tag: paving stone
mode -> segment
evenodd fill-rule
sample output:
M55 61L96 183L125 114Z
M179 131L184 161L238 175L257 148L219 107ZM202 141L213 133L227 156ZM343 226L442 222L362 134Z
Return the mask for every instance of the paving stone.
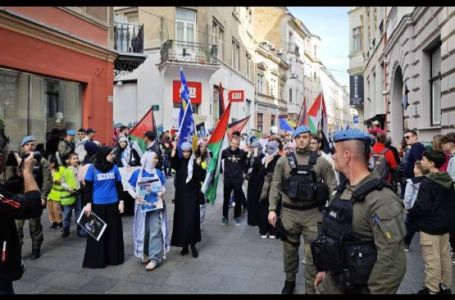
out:
M94 276L90 281L83 285L78 288L78 292L85 293L89 293L93 294L104 293L113 287L120 282L120 280L101 276Z

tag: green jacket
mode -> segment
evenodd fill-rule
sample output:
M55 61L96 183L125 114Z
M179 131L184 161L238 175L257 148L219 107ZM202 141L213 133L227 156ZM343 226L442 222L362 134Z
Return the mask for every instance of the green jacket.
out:
M66 167L62 174L61 180L61 184L63 188L63 190L61 194L61 204L64 205L71 205L75 203L77 199L77 193L80 189L80 185L77 179L77 175L73 167Z
M42 175L42 182L41 195L42 199L47 199L52 187L52 180L53 182L50 166L50 164L48 160L44 158L41 159Z
M383 189L370 192L366 197L364 201L354 203L353 208L353 218L352 225L354 234L363 239L373 239L377 250L377 260L368 279L368 287L371 293L376 294L387 294L396 293L405 274L406 270L406 259L404 249L403 239L406 233L403 216L403 206L400 199L391 189L383 188ZM357 186L347 187L342 193L340 198L350 200L353 191L362 184L376 177L375 173L371 173L360 182Z
M297 206L302 205L291 200L290 200L288 196L281 192L281 185L283 177L287 178L290 176L291 168L287 157L283 156L278 159L274 172L269 194L269 211L275 211L278 202L281 198L285 204L286 203ZM332 195L336 187L336 183L335 174L331 164L325 159L319 156L314 167L315 172L318 180L322 179L329 189L329 195ZM308 163L311 151L305 150L296 152L295 155L299 165L309 164Z

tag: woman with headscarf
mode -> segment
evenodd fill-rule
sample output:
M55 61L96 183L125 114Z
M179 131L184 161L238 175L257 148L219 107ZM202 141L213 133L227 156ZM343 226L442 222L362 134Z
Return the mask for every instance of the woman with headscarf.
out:
M154 168L158 162L158 158L156 153L148 150L143 156L141 160L142 168L135 170L129 180L129 186L128 190L131 196L136 200L134 212L133 232L134 248L134 255L142 260L146 267L147 272L153 270L160 265L165 256L165 252L169 251L166 206L163 199L163 195L165 191L165 177L161 170ZM151 181L151 192L149 196L141 197L141 185ZM158 209L153 208L150 204L159 200L163 201L163 207Z
M270 186L277 161L281 157L280 153L283 149L280 139L273 139L266 144L266 154L262 160L262 169L264 181L260 195L259 200L259 232L262 238L275 238L275 233L274 228L270 225L268 221L269 205L269 199ZM277 205L277 213L279 216L280 209Z
M249 167L251 168L251 172L248 177L247 197L248 213L247 221L248 225L253 226L259 226L259 199L264 181L264 175L261 171L262 165L262 160L264 156L262 149L262 145L258 141L254 141L250 146L251 147L248 156Z
M175 145L171 154L171 167L176 170L175 179L176 188L175 191L173 229L171 241L171 246L182 247L181 255L188 255L188 247L190 244L193 257L198 257L198 253L195 244L201 240L199 196L201 188L201 183L204 179L204 172L200 165L202 160L196 159L192 152L192 145L185 141L181 146L182 158L178 158Z
M85 178L84 200L85 204L85 213L88 217L93 212L106 222L107 226L99 241L91 236L87 237L87 240L83 264L83 268L103 268L109 265L116 265L124 263L124 247L122 223L120 214L124 212L124 201L119 198L122 188L121 177L118 169L114 162L115 152L112 147L102 146L97 153L94 158L93 164L89 165Z
M121 135L118 140L117 151L116 150L115 162L118 168L127 168L133 166L141 166L141 159L138 153L134 148L130 147L130 145L127 137ZM130 195L126 189L126 187L123 187L120 197L125 201L125 210L124 215L130 216L134 214L134 199Z

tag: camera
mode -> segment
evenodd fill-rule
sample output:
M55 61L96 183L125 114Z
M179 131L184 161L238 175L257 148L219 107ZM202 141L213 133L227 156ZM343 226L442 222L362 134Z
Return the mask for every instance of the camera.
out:
M37 151L32 152L34 153L34 159L36 159L38 165L40 162L42 157L41 152ZM29 153L24 153L20 155L22 160L26 159L29 155Z

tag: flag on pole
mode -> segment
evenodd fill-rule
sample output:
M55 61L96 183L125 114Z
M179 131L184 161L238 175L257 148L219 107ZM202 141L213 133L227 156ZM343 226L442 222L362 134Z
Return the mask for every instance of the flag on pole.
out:
M303 101L299 115L295 128L299 127L297 126L308 125L307 114L307 105L306 96L305 96Z
M218 118L222 118L221 117L225 109L224 100L224 91L221 83L220 81L219 88L219 104L218 102L219 109L219 113Z
M317 97L311 107L308 111L308 125L310 129L313 134L321 133L322 143L322 150L327 153L329 152L328 133L328 129L327 112L323 95L322 91Z
M239 131L240 133L248 122L250 117L251 116L248 116L240 120L235 121L228 125L228 139L229 141L232 139L232 135L234 131Z
M197 137L196 133L195 126L191 104L189 91L184 73L182 68L180 68L181 86L180 92L181 102L179 116L179 127L178 150L179 158L183 157L181 150L181 146L183 142L188 142L193 145L193 151L195 147L195 144L197 148Z
M142 154L145 153L146 149L147 148L143 138L145 134L145 132L151 130L157 134L157 129L155 120L152 108L150 108L147 112L133 128L131 129L129 137L133 141L133 145L132 145L135 150L140 150L139 154L142 158Z
M217 190L217 186L219 177L221 160L222 146L228 128L228 124L230 116L231 101L226 108L221 117L218 121L216 127L213 132L208 142L207 149L211 152L211 157L204 182L200 190L205 194L207 200L213 205L216 198Z
M284 115L279 117L279 126L280 130L284 131L288 131L293 132L293 129L289 123L289 121L287 119L287 115Z

